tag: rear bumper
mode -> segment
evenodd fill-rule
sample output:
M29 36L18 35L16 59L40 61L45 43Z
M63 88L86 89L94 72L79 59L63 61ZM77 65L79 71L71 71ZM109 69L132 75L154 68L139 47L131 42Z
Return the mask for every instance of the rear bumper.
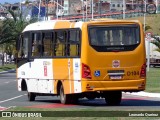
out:
M91 80L87 81L89 80L82 81L82 87L83 85L82 90L83 92L96 91L116 91L114 90L122 91L126 91L124 92L131 91L129 92L136 91L141 91L145 90L146 82L146 80L145 79L142 79L138 80L131 80L115 81L95 81Z

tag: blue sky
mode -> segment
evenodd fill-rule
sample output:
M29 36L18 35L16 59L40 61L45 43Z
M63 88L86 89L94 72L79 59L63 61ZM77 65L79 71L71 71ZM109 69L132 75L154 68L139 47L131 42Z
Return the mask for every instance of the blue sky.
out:
M19 0L0 0L0 3L3 4L6 2L11 3L15 3L21 1ZM22 1L24 0L20 0Z

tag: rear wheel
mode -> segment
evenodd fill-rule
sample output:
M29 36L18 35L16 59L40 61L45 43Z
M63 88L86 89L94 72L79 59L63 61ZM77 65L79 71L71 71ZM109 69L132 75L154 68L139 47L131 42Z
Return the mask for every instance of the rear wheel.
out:
M71 98L69 94L64 94L64 90L63 85L61 85L60 90L60 100L62 104L69 104L71 102Z
M28 92L28 100L31 101L35 101L35 99L36 95L34 93L30 92Z
M104 94L105 100L108 105L117 106L115 105L120 105L122 96L122 92L120 91L111 91L109 92L104 92Z

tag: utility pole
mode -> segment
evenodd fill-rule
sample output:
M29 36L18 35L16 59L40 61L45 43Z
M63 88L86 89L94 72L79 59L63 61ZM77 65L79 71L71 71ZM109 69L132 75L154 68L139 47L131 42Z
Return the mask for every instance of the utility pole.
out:
M102 1L100 0L98 3L98 12L100 19L101 17L101 13Z
M101 18L102 6L102 1L100 0L100 18Z
M84 20L84 0L82 0L82 4L83 16L83 22Z
M93 19L93 11L94 13L93 6L94 3L93 2L93 0L92 0L91 4L92 16L92 21Z
M156 15L158 12L158 6L159 8L158 4L158 0L156 0Z
M38 16L38 22L40 20L40 16L41 6L41 0L39 2L39 6L38 11L39 9Z
M86 0L86 21L87 19L87 10L88 4L88 0Z
M56 6L57 4L56 9L57 7L56 12L57 19L58 21L58 0L56 2Z
M20 0L19 6L20 14L22 14L22 1Z
M48 0L46 0L47 2L47 21L48 19Z
M125 0L123 0L123 19L125 19L125 13L126 5Z

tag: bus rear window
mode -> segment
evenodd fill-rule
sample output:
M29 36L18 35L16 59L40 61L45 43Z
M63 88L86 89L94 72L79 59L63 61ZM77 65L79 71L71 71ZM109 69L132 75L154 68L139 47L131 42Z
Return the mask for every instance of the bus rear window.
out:
M140 42L140 33L138 25L134 24L136 25L130 25L112 26L89 26L89 35L90 45L96 50L100 52L115 51L128 51L132 50L136 48Z

